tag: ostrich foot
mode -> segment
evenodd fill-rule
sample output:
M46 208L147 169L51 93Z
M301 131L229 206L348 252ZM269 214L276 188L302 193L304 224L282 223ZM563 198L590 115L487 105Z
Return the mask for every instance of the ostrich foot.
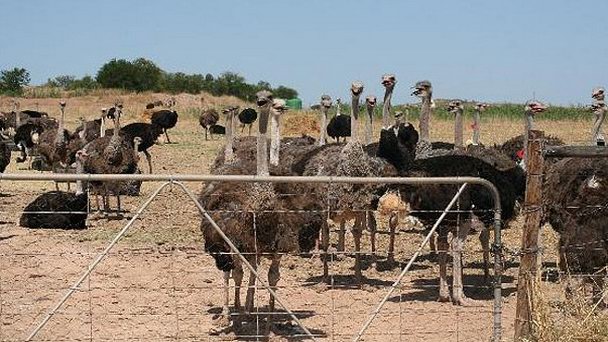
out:
M453 303L460 306L467 307L479 307L485 305L482 301L471 299L462 294L459 295L455 295Z
M218 335L224 333L228 333L232 328L232 327L229 314L223 314L213 321L214 326L209 329L209 333L212 335Z
M452 302L452 299L449 293L441 293L441 291L437 300L439 302Z

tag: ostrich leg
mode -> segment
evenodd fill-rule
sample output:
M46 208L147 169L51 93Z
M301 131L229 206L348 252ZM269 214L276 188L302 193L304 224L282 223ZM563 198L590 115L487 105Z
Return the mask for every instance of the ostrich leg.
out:
M389 219L389 243L388 250L387 261L390 265L395 263L394 256L395 232L398 225L398 214L396 213L392 213Z
M268 273L268 281L269 285L272 290L276 291L277 287L276 286L280 278L280 265L281 255L275 254L273 257ZM268 335L270 331L272 324L273 319L273 315L275 308L275 298L270 294L268 314L266 328L266 335Z
M205 140L208 141L208 128L205 128Z
M146 150L143 150L144 154L148 163L149 169L149 173L152 174L152 166L151 157L150 153Z
M226 272L223 272L223 279L224 301L221 315L218 319L214 324L218 327L213 327L209 330L211 334L218 334L225 330L230 324L230 320L229 297L229 285L230 271Z
M367 216L367 226L370 232L370 235L371 253L374 258L376 255L376 241L377 227L377 223L373 211L368 211L366 212Z
M255 294L256 278L253 272L250 272L249 276L247 292L246 297L245 307L245 311L249 313L253 312L254 306L254 298ZM258 261L256 256L247 258L250 264L251 264L255 271L257 271Z
M329 284L330 278L329 280L328 262L329 257L328 253L329 245L329 225L326 219L322 224L321 239L321 245L323 265L323 277L325 282Z
M449 288L447 280L447 252L449 247L448 242L448 231L440 231L438 235L437 242L439 265L439 295L438 302L450 302L451 300Z
M468 220L461 225L452 241L453 265L452 271L453 275L453 298L454 304L465 306L475 306L479 304L477 301L467 298L464 293L463 282L463 259L462 255L465 242L472 225L472 220Z
M167 140L167 143L170 144L171 144L171 142L168 135L167 129L164 129L164 133Z
M355 247L355 275L359 284L361 284L362 280L361 263L361 250L360 245L364 221L365 219L361 217L361 212L356 214L355 222L353 226L352 231ZM365 215L365 213L362 214Z
M340 231L339 229L337 248L336 248L338 252L343 252L345 249L345 235L346 231L345 224L345 219L341 218L340 219Z
M489 244L490 238L490 230L482 226L481 231L479 237L480 243L482 247L483 256L484 274L484 281L489 284L490 278L489 270L490 266L490 248Z

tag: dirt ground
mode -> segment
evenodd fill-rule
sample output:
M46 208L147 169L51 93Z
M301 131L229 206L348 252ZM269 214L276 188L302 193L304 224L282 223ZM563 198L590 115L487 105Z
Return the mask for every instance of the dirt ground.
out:
M230 331L215 335L210 333L216 326L222 303L222 273L216 269L213 260L202 249L202 238L199 230L200 216L188 197L174 185L162 192L106 257L50 320L34 340L61 341L183 341L256 340L256 331L264 333L268 295L262 288L257 291L256 305L260 314L242 315L243 327L236 332ZM108 219L98 214L89 215L88 229L80 231L46 230L29 230L17 226L23 207L42 192L55 189L51 182L19 182L1 181L0 189L0 341L22 341L45 316L160 184L144 183L140 197L125 198L124 207L130 211L123 219ZM388 236L385 225L380 224L379 256L374 260L369 255L369 239L364 235L364 284L358 285L353 275L352 235L347 234L347 253L337 255L330 265L331 285L321 283L322 265L318 257L290 255L283 258L278 293L281 300L320 341L350 341L388 290L423 238L419 228L402 222L397 239L397 266L386 265L385 259ZM465 292L481 304L476 307L461 307L437 302L438 266L431 260L428 246L382 309L362 339L366 341L486 341L490 339L492 328L492 291L484 285L477 237L471 236L467 245L465 272ZM184 116L170 134L174 144L159 144L150 149L156 172L164 174L205 174L222 141L205 141L194 116ZM503 339L512 341L518 257L508 255L503 286ZM572 143L583 142L589 126L586 122L541 122L537 126ZM483 124L482 142L487 143L500 142L520 132L524 123L487 119ZM305 339L301 329L282 311L277 314L270 336L273 341ZM290 113L284 121L287 134L314 133L314 116L300 118ZM502 235L508 249L516 251L520 244L522 219L518 218ZM555 237L549 228L543 230L546 249L544 257L549 267L555 267ZM453 130L449 122L436 121L431 135L437 140L450 141ZM75 127L77 118L88 110L69 112L69 128ZM15 163L14 158L7 171L11 173L32 172ZM547 290L560 294L558 283L546 282ZM190 183L186 186L197 194L200 190L200 184ZM54 100L48 100L47 110L55 116ZM265 277L267 266L265 261L261 273ZM337 240L334 227L331 241ZM147 170L142 157L142 169Z

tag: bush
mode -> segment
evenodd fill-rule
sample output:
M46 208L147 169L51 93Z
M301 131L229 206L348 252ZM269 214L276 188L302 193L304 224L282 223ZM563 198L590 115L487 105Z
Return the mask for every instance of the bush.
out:
M30 81L30 75L28 71L23 68L18 68L16 67L10 70L4 70L0 71L0 92L13 96L20 95L23 93L24 86L28 85Z
M138 58L132 62L122 59L113 59L109 62L103 65L97 73L96 80L103 88L118 88L132 90L139 92L146 91L157 91L161 90L161 83L163 71L151 61L142 58Z

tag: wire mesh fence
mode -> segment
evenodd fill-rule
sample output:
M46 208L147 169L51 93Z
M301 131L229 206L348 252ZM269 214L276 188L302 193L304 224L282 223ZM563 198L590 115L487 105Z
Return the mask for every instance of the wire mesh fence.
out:
M464 289L466 295L476 300L471 308L438 302L437 255L451 250L432 250L420 246L431 227L424 227L405 210L393 213L345 208L306 209L295 207L247 213L255 217L250 228L258 234L264 214L307 216L321 214L329 223L328 245L324 247L322 235L306 250L259 253L257 239L252 250L236 242L238 250L221 252L233 260L244 257L250 264L241 263L244 275L240 288L241 309L235 307L236 282L234 269L225 290L223 274L204 247L201 226L200 202L192 201L201 188L198 178L164 177L170 180L157 189L157 183L144 183L141 196L123 199L123 213L115 217L110 213L88 212L85 230L27 230L17 226L23 209L38 193L18 187L3 187L0 204L0 341L19 341L29 338L34 341L113 341L266 340L376 341L395 340L459 341L488 340L501 333L501 308L494 299L496 288L490 279L484 279L483 250L472 237L465 248ZM360 249L355 248L353 220L346 221L344 244L341 248L341 226L336 217L342 210L374 217L377 225L374 250L371 243L373 229L363 228ZM276 307L270 311L268 284L272 258L280 258L280 281L274 286ZM239 208L207 212L212 217L239 217ZM374 182L366 179L317 179L315 183ZM398 215L400 219L393 237L388 222ZM482 182L474 178L448 180L453 184ZM249 280L251 265L261 274L255 283ZM354 268L357 257L362 271L362 279L356 278ZM450 213L463 213L456 197ZM212 178L202 180L235 182L237 178ZM229 297L229 316L223 309L226 293ZM247 292L251 287L253 306L247 303ZM217 226L224 230L226 222L216 219ZM295 192L282 195L296 197L306 195ZM390 240L394 240L394 251L389 253ZM441 179L426 179L428 183L446 181ZM435 213L441 213L447 208L436 208ZM418 251L422 252L416 260L411 259ZM281 181L302 181L285 177ZM197 181L187 185L179 181ZM261 180L252 176L248 181ZM435 241L432 233L427 240ZM327 274L322 273L326 262Z

